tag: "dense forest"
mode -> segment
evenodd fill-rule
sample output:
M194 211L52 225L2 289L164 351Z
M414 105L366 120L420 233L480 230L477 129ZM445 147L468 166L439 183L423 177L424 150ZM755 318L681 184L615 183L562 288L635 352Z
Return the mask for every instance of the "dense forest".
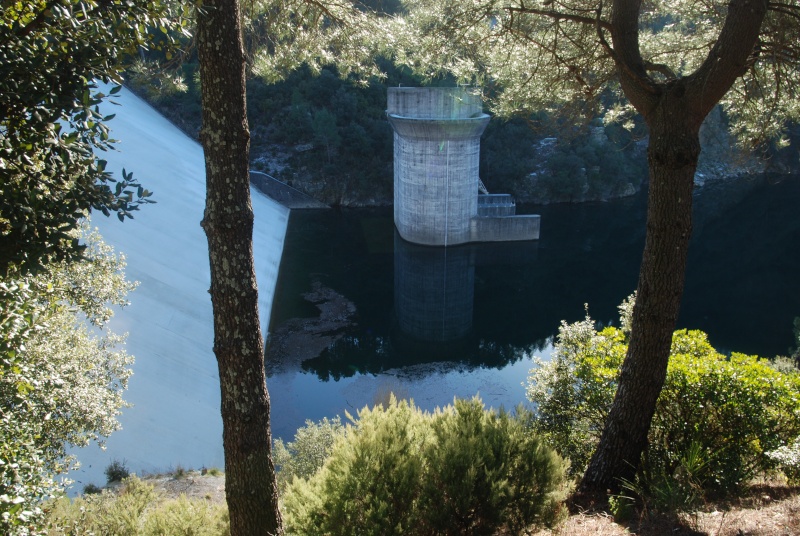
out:
M247 81L252 170L262 171L328 204L346 206L371 206L392 204L392 131L385 117L387 87L397 86L421 86L423 79L385 59L378 64L387 77L364 84L340 77L335 66L324 67L318 76L305 66L274 85L252 75ZM574 125L557 116L542 112L532 117L492 118L482 138L480 176L491 193L512 193L518 202L537 203L594 201L636 194L647 180L646 131L640 121L626 127L597 118L587 124ZM759 157L739 152L727 132L727 121L720 110L708 117L703 133L705 149L699 166L698 183L767 171L781 173L796 171L799 165L796 146L782 151L768 146ZM201 121L199 78L196 58L181 65L182 91L168 91L148 77L130 70L127 84L189 135L197 139ZM444 79L424 84L453 86L453 79ZM800 127L790 130L790 138L800 139Z

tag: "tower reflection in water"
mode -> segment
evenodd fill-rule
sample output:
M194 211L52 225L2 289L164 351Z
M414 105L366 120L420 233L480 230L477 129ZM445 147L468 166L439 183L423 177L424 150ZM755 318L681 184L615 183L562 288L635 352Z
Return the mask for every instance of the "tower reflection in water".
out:
M385 264L380 263L372 279L362 272L356 288L341 293L354 304L357 314L356 321L336 333L336 340L318 356L297 362L302 370L315 373L323 382L360 374L379 374L391 370L430 364L456 366L465 370L480 367L501 368L518 359L531 348L530 337L537 335L528 329L519 335L519 324L529 325L527 318L520 318L518 301L525 301L525 311L536 310L530 306L524 280L534 277L530 270L536 265L537 241L482 243L446 247L416 245L405 241L395 232L388 245L393 248L393 258ZM380 298L381 303L366 303Z
M482 361L489 356L481 356L480 329L474 329L476 294L476 268L513 264L520 265L532 263L536 258L537 242L515 242L472 244L449 247L421 246L405 241L395 232L394 243L394 301L395 323L392 339L395 350L407 362L417 362L452 360L465 362Z
M396 319L395 343L401 353L413 353L416 361L423 355L444 359L455 357L469 347L473 321L475 277L475 246L436 247L415 245L404 240L395 232L394 245L394 307Z

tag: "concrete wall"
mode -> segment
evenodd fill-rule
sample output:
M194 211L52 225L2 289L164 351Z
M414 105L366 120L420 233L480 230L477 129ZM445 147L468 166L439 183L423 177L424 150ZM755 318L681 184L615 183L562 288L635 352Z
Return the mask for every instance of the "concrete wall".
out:
M447 119L468 118L482 114L482 103L479 95L464 88L436 88L399 87L388 89L387 100L387 113L399 116L432 119Z

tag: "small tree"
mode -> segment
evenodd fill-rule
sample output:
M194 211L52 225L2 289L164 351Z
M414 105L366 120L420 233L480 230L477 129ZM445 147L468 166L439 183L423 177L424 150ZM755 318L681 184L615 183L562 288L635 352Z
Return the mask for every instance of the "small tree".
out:
M94 440L100 442L120 426L116 418L124 404L122 394L130 374L131 357L117 347L124 339L108 331L106 324L112 314L111 305L126 305L126 295L133 287L123 276L124 258L115 254L93 234L88 239L86 260L76 263L61 262L49 265L47 270L36 275L1 281L2 338L5 344L0 355L0 511L0 526L6 534L23 532L38 520L40 501L59 492L65 483L52 478L71 469L75 459L66 455L66 447L83 446Z
M330 164L332 155L336 150L340 142L340 137L335 115L326 109L322 108L315 111L313 116L312 125L315 141L324 146L328 164Z

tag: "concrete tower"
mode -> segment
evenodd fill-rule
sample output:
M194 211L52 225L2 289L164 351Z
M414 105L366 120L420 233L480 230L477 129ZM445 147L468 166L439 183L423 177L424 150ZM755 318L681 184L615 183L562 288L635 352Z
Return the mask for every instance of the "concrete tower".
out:
M480 96L462 88L399 88L388 89L387 117L394 130L394 221L400 235L405 240L423 245L446 246L481 241L537 239L539 232L539 216L514 216L513 200L508 196L480 196L487 210L480 210L478 197L480 138L490 118L483 113Z

